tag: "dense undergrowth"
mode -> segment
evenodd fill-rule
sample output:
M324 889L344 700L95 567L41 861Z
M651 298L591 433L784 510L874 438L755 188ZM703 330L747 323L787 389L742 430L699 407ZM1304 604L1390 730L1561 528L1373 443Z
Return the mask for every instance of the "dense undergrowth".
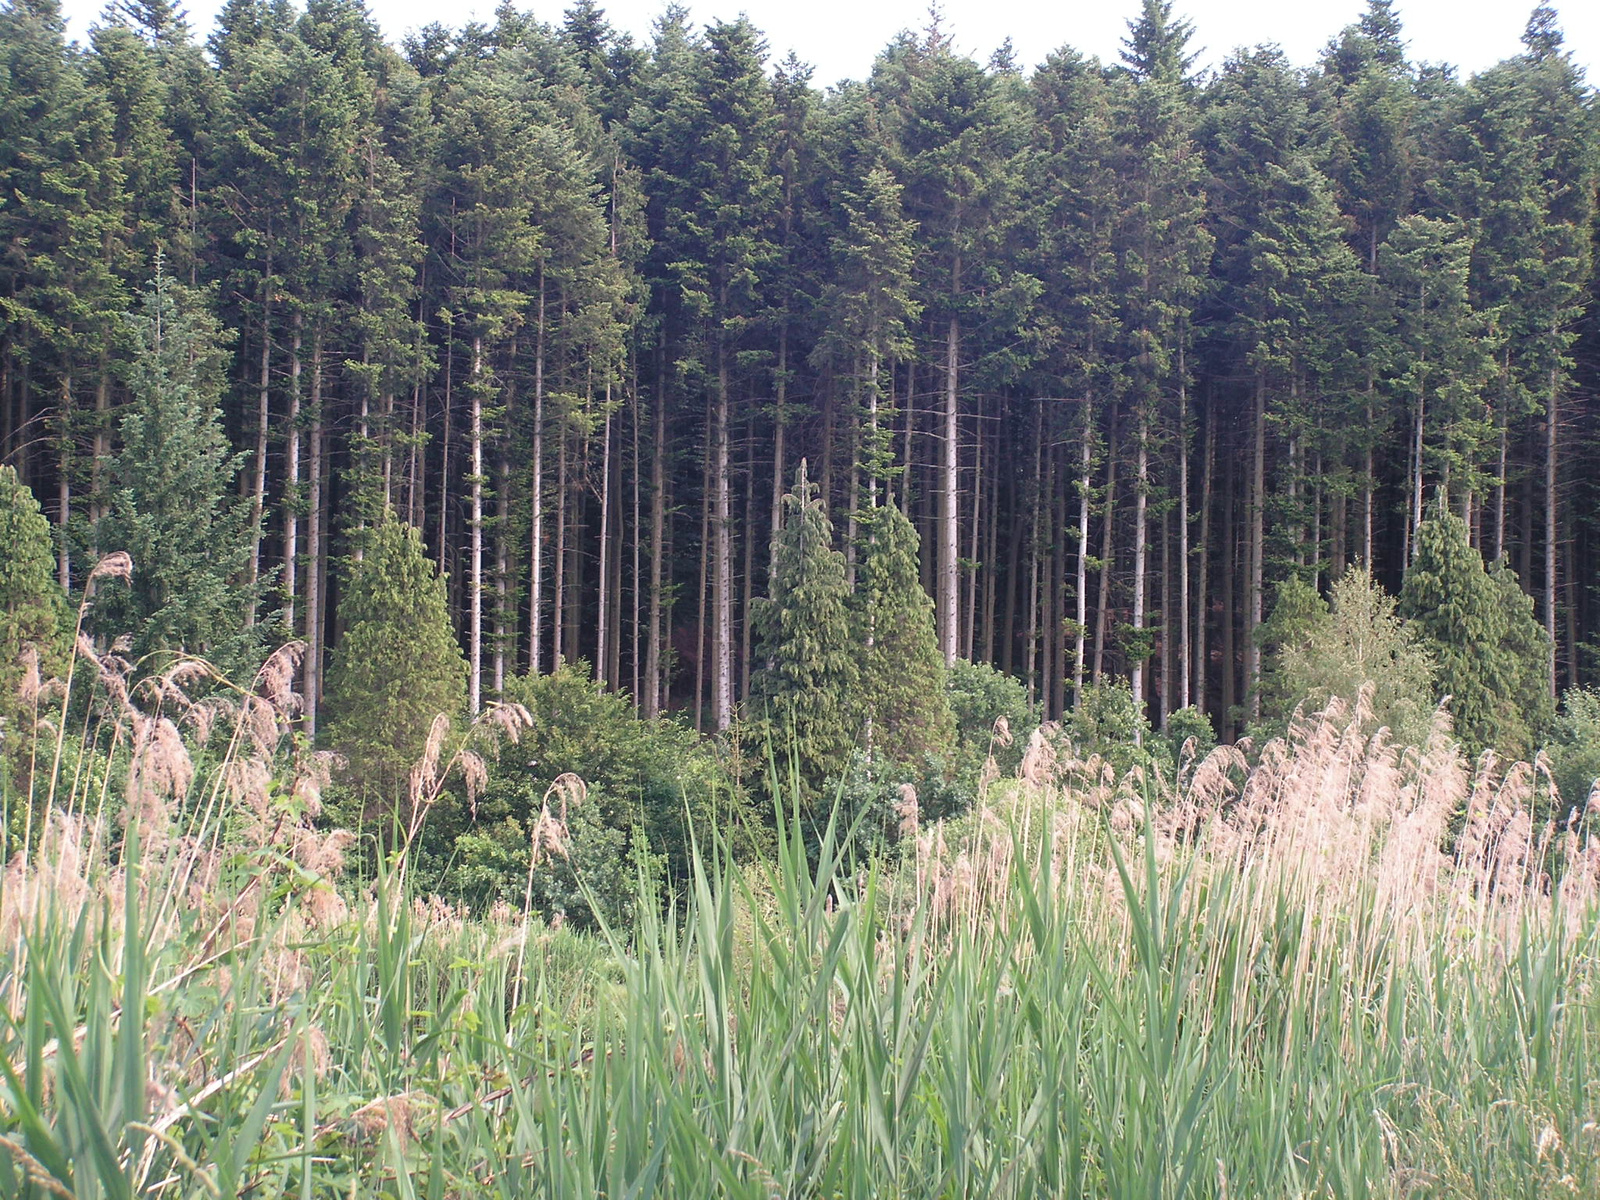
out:
M422 893L409 853L450 768L477 769L442 728L413 777L413 809L383 855L351 857L352 837L317 821L325 760L293 751L283 662L270 663L251 689L186 699L202 668L177 664L132 702L116 694L117 665L83 647L80 663L109 692L75 738L48 739L8 825L26 841L0 883L0 1195L21 1197L934 1196L1594 1195L1600 1188L1600 997L1595 996L1600 848L1579 814L1538 823L1552 785L1540 764L1463 763L1442 714L1420 750L1389 747L1363 706L1334 703L1249 756L1229 746L1185 759L1176 779L1070 756L1070 743L1037 732L966 817L926 824L913 789L902 791L893 852L863 861L838 823L818 839L796 814L780 819L771 856L739 861L717 840L698 844L683 894L664 896L644 871L634 925L590 934L546 924L530 901L473 912ZM582 781L567 779L543 801L527 884L561 858ZM513 738L522 718L507 710L485 722Z

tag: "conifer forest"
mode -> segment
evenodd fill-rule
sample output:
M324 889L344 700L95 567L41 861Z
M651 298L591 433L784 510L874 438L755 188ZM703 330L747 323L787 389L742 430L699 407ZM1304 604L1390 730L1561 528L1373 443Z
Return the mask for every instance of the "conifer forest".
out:
M1419 55L1395 0L1373 0L1308 63L1263 44L1205 66L1181 0L1133 0L1115 62L1062 47L1038 62L963 54L937 10L880 49L865 79L825 81L746 18L702 23L666 4L647 39L620 32L595 0L385 38L364 0L228 0L205 31L173 0L116 0L76 39L57 0L0 0L0 851L0 1198L619 1196L1539 1196L1600 1190L1600 171L1600 102L1545 3L1498 64L1470 75Z

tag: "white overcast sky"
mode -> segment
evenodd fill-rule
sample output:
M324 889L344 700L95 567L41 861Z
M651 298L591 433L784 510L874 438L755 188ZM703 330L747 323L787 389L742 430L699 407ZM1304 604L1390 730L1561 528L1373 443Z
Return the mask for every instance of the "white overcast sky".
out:
M793 50L815 66L817 84L865 75L876 52L900 29L926 25L927 0L692 0L687 6L697 22L746 14L766 33L774 58ZM984 58L1009 35L1024 66L1034 65L1054 48L1067 43L1085 53L1113 60L1139 0L942 0L946 23L960 48ZM1276 42L1296 64L1311 64L1324 44L1365 9L1364 0L1176 0L1174 11L1193 20L1202 63L1214 65L1236 47ZM1515 53L1533 0L1401 0L1398 6L1414 61L1451 63L1468 75ZM496 0L461 0L445 6L429 0L368 0L375 17L392 39L433 20L456 26L471 18L491 21ZM1569 48L1594 84L1600 80L1600 0L1568 0L1557 4ZM665 0L615 0L605 6L612 23L646 42ZM63 0L74 33L81 36L103 8L105 0ZM222 0L188 0L192 24L205 34ZM559 20L567 0L538 0L518 4L546 22Z

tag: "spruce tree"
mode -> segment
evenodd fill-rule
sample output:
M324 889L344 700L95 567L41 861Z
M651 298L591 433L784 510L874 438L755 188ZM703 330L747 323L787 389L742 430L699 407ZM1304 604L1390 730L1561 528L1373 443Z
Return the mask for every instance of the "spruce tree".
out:
M1547 706L1529 708L1529 672L1542 672L1548 645L1526 598L1514 599L1515 577L1503 567L1496 578L1488 572L1478 551L1471 546L1466 522L1440 507L1417 529L1415 556L1404 578L1398 612L1421 633L1423 644L1438 664L1438 692L1449 697L1457 735L1472 752L1492 747L1509 756L1525 756L1531 751Z
M18 766L13 751L24 743L21 735L31 722L31 706L20 692L28 674L26 659L30 650L42 675L54 674L60 667L70 628L66 625L65 598L55 581L50 527L30 489L23 485L12 466L0 466L0 760L9 759Z
M859 722L860 647L852 628L844 555L833 548L833 527L801 460L792 492L784 497L784 525L774 545L771 596L754 607L759 668L753 673L749 705L752 716L769 730L772 752L779 763L796 762L806 801L815 805L828 781L842 777L857 741Z
M352 563L340 608L347 627L333 653L328 679L326 741L347 758L347 776L367 806L398 814L412 765L422 756L433 721L440 713L455 721L467 707L467 664L451 627L444 580L428 560L419 530L390 515L365 534L362 558Z
M938 643L933 604L921 584L918 558L919 540L915 529L898 507L892 504L869 511L860 575L861 639L864 646L860 669L862 702L869 748L896 762L913 762L924 755L952 749L956 730L945 687L945 667Z
M248 576L254 528L248 500L239 498L236 483L242 457L231 452L219 410L227 356L220 346L222 333L197 294L174 282L158 265L158 273L125 323L131 356L125 379L132 398L120 422L120 446L109 462L107 508L94 533L102 551L127 551L135 566L129 585L110 584L91 610L94 630L103 635L131 634L137 656L154 655L147 668L154 670L174 651L204 656L225 673L246 681L255 669L272 622L252 622L258 595Z

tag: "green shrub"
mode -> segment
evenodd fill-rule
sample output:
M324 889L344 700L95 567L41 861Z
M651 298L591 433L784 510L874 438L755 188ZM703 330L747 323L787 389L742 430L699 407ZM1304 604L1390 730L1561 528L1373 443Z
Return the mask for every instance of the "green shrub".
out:
M1135 701L1128 681L1118 679L1086 686L1078 703L1063 719L1063 728L1081 758L1095 753L1112 764L1119 776L1134 767L1148 767L1153 760L1148 745L1152 732L1141 706Z
M720 834L741 854L765 845L766 826L708 742L674 719L643 719L626 695L603 691L594 683L588 664L578 660L550 674L519 677L508 682L503 700L526 707L533 723L490 764L484 793L472 804L458 791L439 805L428 841L430 862L439 868L442 887L472 902L522 901L526 885L529 837L552 785L563 775L576 775L586 783L586 798L569 809L570 863L536 873L536 895L542 911L577 916L582 908L579 879L603 899L607 917L622 913L633 889L637 861L658 865L673 884L688 878L694 841L708 847Z
M1037 714L1028 702L1026 689L1019 680L988 665L958 659L947 671L946 686L956 722L957 754L966 765L975 762L980 766L991 751L1002 774L1012 774L1020 761L1029 736L1038 723ZM996 720L1005 717L1010 736L1009 746L993 739Z
M1554 722L1554 730L1548 749L1552 773L1561 798L1561 811L1553 815L1562 820L1575 808L1582 812L1586 806L1591 789L1600 777L1600 691L1587 688L1571 688L1563 695L1561 711Z

